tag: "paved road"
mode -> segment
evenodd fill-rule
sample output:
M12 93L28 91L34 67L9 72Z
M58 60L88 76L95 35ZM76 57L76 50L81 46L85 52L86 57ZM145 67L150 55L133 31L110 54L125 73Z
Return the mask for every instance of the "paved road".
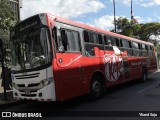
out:
M51 116L52 112L54 115L57 114L60 116L64 113L67 112L71 115L70 116L77 114L81 114L82 113L84 116L83 120L84 119L99 120L100 118L106 120L136 120L134 119L143 120L160 120L160 117L158 118L150 117L143 117L135 118L127 117L121 118L123 117L118 117L112 118L106 117L107 112L106 111L114 111L115 114L122 113L122 116L126 116L130 114L130 112L127 112L128 111L160 111L160 72L158 72L149 76L149 80L144 83L138 81L134 81L113 87L108 89L107 94L100 99L93 101L89 101L87 96L85 96L60 103L53 102L49 103L37 102L32 102L15 106L1 110L2 111L8 111L23 112L30 111L35 112L39 111L39 112L43 113L44 111L50 113ZM72 118L68 118L62 117L63 118L58 117L54 117L54 119L70 119ZM100 111L102 112L95 113L97 112L87 112L85 111ZM82 119L82 117L76 117L76 119ZM94 117L100 115L101 115L102 113L102 117ZM52 120L53 118L49 117L51 118L47 118L48 120L50 119ZM72 111L79 111L73 113ZM85 112L88 114L85 116ZM160 116L160 113L160 112L159 112L158 116ZM90 117L86 117L88 116L90 113ZM104 114L102 111L105 111ZM63 113L61 111L65 111ZM123 112L121 111L127 111ZM110 112L107 113L110 114Z

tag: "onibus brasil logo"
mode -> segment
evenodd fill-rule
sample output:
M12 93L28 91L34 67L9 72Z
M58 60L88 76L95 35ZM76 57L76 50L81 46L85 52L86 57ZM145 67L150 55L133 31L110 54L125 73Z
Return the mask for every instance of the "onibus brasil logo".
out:
M104 57L105 67L105 74L108 81L113 81L113 82L118 80L120 77L123 70L123 61L122 57L118 56L114 54L112 55L107 55L107 53Z

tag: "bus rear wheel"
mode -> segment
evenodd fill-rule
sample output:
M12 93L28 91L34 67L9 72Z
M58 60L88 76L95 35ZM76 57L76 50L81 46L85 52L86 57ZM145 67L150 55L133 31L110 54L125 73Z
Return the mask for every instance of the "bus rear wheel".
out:
M102 82L100 82L100 79L99 81L97 76L94 76L91 83L91 99L95 99L100 98L103 94L103 86L104 86Z

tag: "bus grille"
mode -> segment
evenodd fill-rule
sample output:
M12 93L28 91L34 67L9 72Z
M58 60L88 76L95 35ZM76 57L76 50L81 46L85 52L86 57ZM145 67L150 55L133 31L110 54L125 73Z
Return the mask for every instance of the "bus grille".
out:
M33 74L20 75L16 75L15 78L18 79L26 79L39 77L39 74L41 73L35 73Z
M34 97L37 95L34 93L41 89L43 88L43 87L42 83L30 83L32 84L28 84L28 86L25 86L25 84L17 84L18 86L17 90L21 93L22 96L30 97ZM28 92L29 90L30 94L25 94L27 90Z

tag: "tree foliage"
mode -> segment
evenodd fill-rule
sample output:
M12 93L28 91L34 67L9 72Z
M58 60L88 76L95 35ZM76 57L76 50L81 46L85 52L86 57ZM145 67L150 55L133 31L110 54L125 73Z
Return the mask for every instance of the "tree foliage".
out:
M14 21L14 14L12 10L10 8L8 4L7 0L0 0L0 25L1 29L7 29L11 27L13 25Z
M117 29L117 33L131 37L135 37L145 41L149 41L151 36L154 36L154 40L153 39L152 37L152 43L153 41L155 42L155 45L158 39L158 36L160 41L160 23L156 22L158 23L154 22L150 23L138 24L133 20L128 20L128 19L123 17L119 17L116 22ZM112 29L111 31L113 31Z
M152 22L152 23L141 24L141 28L138 33L140 35L140 39L147 40L149 40L151 35L158 36L160 33L160 23L156 23Z
M116 29L117 27L117 33L131 37L133 37L137 36L137 32L141 29L141 26L139 24L135 23L136 22L132 20L128 20L128 19L123 17L119 17L116 21L116 27L117 25ZM112 29L111 31L113 31Z
M7 0L0 0L0 37L3 39L7 39L9 35L9 29L13 26L15 22L14 18L14 14L12 10L11 10Z

